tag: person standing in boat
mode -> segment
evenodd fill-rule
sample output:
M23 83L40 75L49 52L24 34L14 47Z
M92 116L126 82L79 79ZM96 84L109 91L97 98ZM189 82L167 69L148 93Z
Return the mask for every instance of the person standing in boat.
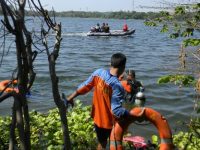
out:
M128 31L128 25L125 23L123 27L123 31L126 32Z
M119 77L124 73L126 62L126 57L124 54L120 53L116 53L112 55L110 69L98 69L92 73L90 77L78 87L78 89L67 98L68 102L73 103L73 99L79 95L82 95L87 93L93 89L94 89L93 93L92 112L91 114L94 121L95 130L97 135L98 142L97 150L104 150L106 149L107 141L109 137L114 124L116 120L118 121L121 119L125 119L131 117L128 110L127 110L123 107L122 106L122 101L124 101L124 89L121 84L119 80Z
M104 28L104 32L109 33L110 31L110 26L109 28L108 23L106 23Z
M95 26L94 26L92 27L91 27L90 31L93 32L97 31L96 30Z

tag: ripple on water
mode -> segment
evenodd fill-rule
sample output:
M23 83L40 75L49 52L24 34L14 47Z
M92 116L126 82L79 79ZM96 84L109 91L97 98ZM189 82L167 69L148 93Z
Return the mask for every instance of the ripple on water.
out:
M166 35L160 34L158 29L145 27L142 20L126 20L130 27L133 26L136 30L135 34L130 37L88 37L83 35L87 33L89 28L97 22L108 22L113 29L120 29L125 21L121 20L86 19L74 18L59 18L62 22L64 36L62 42L59 56L57 61L56 68L59 81L60 92L63 92L67 95L74 91L78 85L82 82L97 68L108 68L111 55L117 52L123 52L127 57L127 68L134 69L138 80L142 81L145 87L145 92L147 99L146 105L155 109L162 113L168 120L172 128L176 128L176 122L181 119L184 121L188 119L193 110L194 91L190 88L183 88L179 89L176 85L160 85L156 83L158 78L163 75L172 74L176 71L173 68L178 66L178 53L180 48L178 40L169 40ZM46 111L54 107L55 107L51 92L51 81L49 75L48 60L45 52L40 54L39 54L34 63L34 68L37 75L34 85L31 90L33 95L28 99L30 109L35 109L39 111ZM12 48L9 55L4 57L4 61L0 69L0 80L11 78L11 71L16 68L16 54ZM144 126L134 125L130 127L134 134L152 135L156 133L155 127L151 125ZM0 115L10 114L11 109L13 102L12 100L7 100L1 103L0 108ZM81 99L85 105L91 104L92 93L77 98ZM54 44L54 39L52 39L50 43Z

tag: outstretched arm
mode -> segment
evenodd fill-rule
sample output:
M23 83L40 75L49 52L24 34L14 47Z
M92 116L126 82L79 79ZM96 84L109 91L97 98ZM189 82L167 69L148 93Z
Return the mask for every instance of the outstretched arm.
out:
M67 100L71 103L73 103L73 99L78 96L81 95L82 95L89 92L94 86L94 80L95 76L98 72L100 70L96 70L96 71L92 73L88 79L81 84L79 86L76 91L72 93L72 94L68 96Z
M73 99L79 95L77 91L74 92L70 95L68 96L67 100L69 101L73 101Z
M79 95L77 91L73 92L72 94L67 97L67 101L72 104L73 107L74 104L73 99Z

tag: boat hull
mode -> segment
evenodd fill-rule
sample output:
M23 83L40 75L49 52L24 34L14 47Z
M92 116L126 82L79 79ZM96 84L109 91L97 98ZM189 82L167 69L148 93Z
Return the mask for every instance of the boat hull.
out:
M136 31L133 29L131 29L125 32L122 30L112 30L108 33L102 32L91 32L91 31L87 33L87 36L126 36L131 35Z

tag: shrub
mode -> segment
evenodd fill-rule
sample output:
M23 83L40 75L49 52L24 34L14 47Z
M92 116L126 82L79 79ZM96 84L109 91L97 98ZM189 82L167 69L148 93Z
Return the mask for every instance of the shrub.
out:
M63 147L62 133L60 117L58 113L58 109L52 109L54 110L50 110L47 114L43 114L36 111L34 111L30 112L31 139L31 143L32 149L36 149L40 150L49 149L47 150L54 149L62 149ZM69 111L67 115L69 131L70 131L70 139L72 143L72 147L77 150L88 149L93 149L95 148L97 143L96 140L96 134L94 131L93 122L91 116L90 117L91 107L89 106L85 106L83 107L81 102L77 99L75 107ZM11 122L11 117L0 117L0 149L8 149L9 141L9 125Z

